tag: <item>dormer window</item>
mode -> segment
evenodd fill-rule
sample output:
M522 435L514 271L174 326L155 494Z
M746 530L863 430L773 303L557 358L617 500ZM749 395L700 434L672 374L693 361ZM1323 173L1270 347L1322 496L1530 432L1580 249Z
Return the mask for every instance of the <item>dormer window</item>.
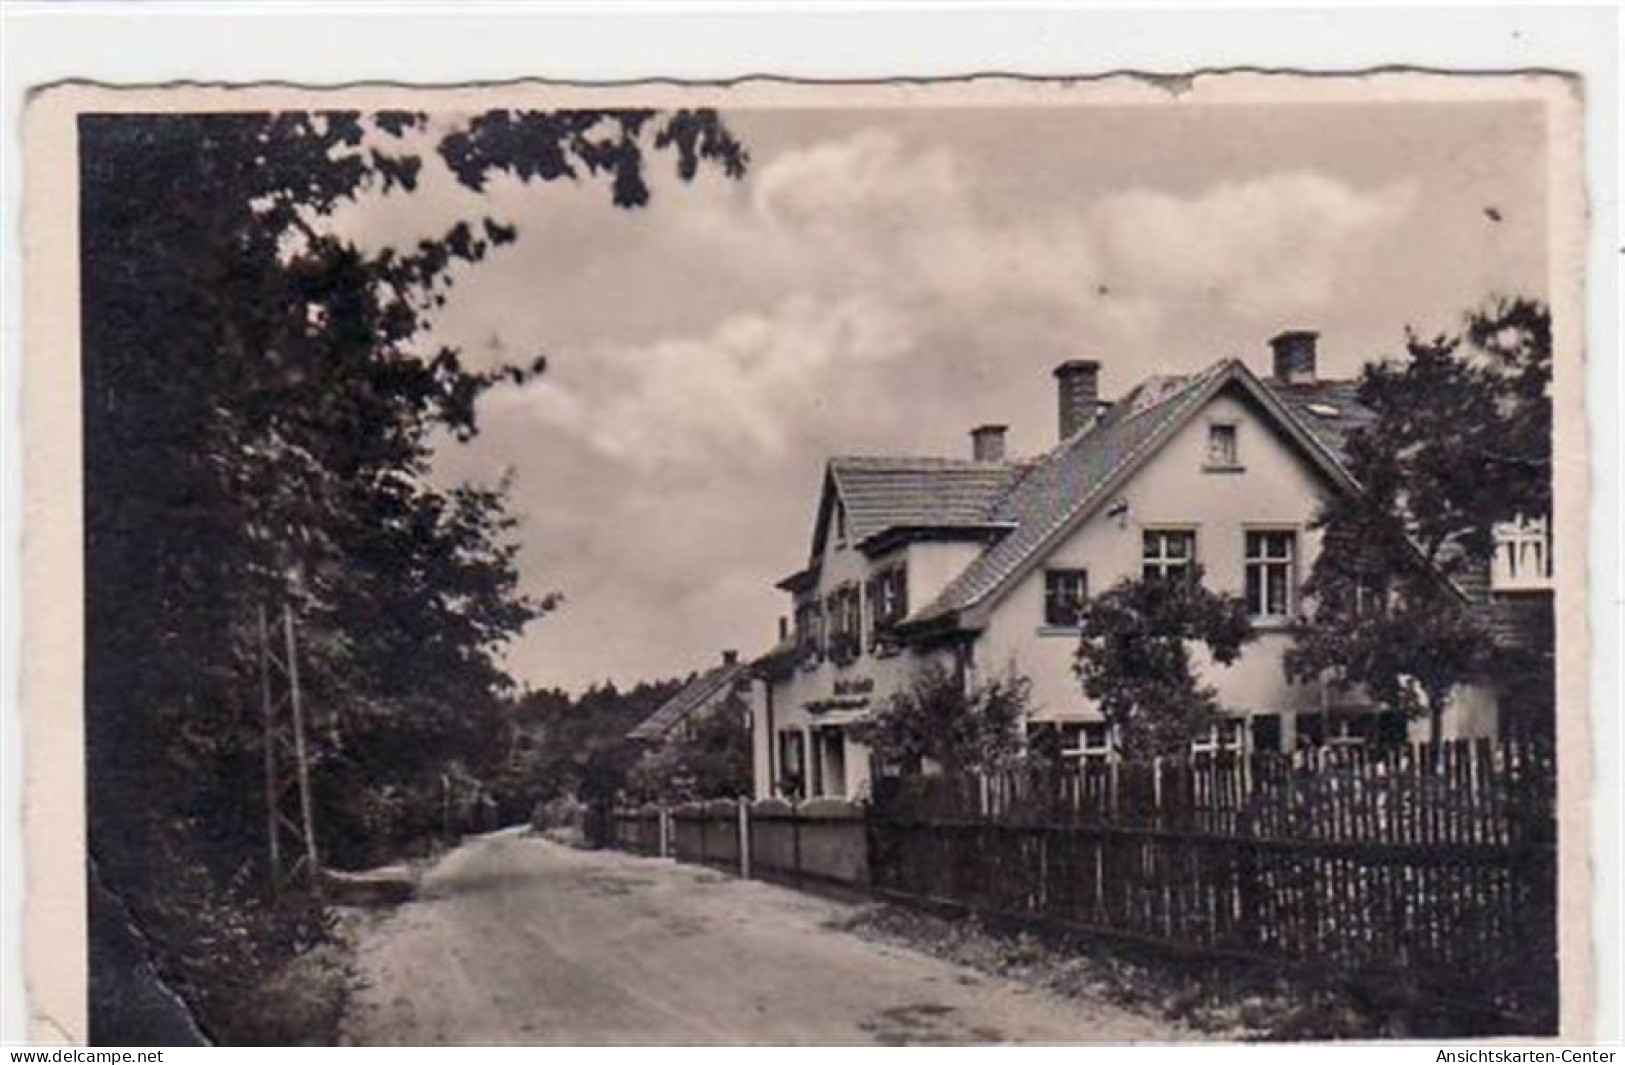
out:
M1214 422L1209 424L1205 468L1210 471L1232 471L1240 469L1238 438L1238 426L1233 422Z

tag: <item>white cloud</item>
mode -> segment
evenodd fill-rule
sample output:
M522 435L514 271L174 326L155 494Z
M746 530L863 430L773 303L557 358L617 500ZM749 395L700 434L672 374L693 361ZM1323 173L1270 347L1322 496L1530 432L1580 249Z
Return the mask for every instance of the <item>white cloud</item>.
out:
M950 306L984 306L1001 301L1076 301L1098 272L1080 219L1029 212L994 218L978 200L976 187L947 148L912 149L897 135L868 128L841 140L784 153L765 165L755 179L750 215L738 220L744 231L730 245L760 253L801 273L850 287L859 285L889 293L902 302L931 302L930 313L940 314Z
M1248 319L1312 311L1329 305L1346 270L1357 267L1409 212L1418 191L1410 182L1366 190L1314 171L1294 170L1217 184L1184 196L1149 188L1130 188L1091 201L1043 203L1030 210L994 210L976 175L947 147L914 148L893 133L870 129L774 157L754 176L749 211L706 217L705 228L748 270L751 264L837 296L854 291L872 292L931 316L1040 310L1077 325L1084 320L1127 345L1145 341L1178 308L1198 304Z
M770 312L737 314L723 320L708 334L641 345L607 344L579 353L561 368L522 390L493 397L492 412L525 418L583 438L601 454L643 469L781 454L809 397L845 378L908 353L914 338L904 317L877 299L856 295L832 302L803 297L790 298Z
M1171 301L1198 295L1216 299L1247 316L1312 310L1326 306L1337 293L1339 274L1376 244L1379 234L1401 221L1415 200L1415 187L1407 182L1364 193L1323 175L1301 171L1218 185L1187 198L1154 191L1132 190L1103 198L1091 211L1092 222L1121 281L1132 291L1167 295Z
M884 218L899 227L930 218L961 201L965 189L951 153L942 148L910 153L896 135L865 128L846 138L784 153L773 159L754 181L752 204L756 216L773 226L798 233L826 229L864 227Z

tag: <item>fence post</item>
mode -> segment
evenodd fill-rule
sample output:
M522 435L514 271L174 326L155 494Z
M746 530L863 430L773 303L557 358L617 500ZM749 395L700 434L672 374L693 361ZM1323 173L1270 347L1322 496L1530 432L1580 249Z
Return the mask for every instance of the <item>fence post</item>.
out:
M669 821L669 807L663 802L657 805L657 856L664 858L670 856Z
M1120 807L1119 788L1119 760L1115 752L1109 752L1108 757L1108 783L1109 791L1105 805L1107 817L1114 819Z
M790 805L790 819L792 834L792 860L793 882L797 888L802 886L800 823L800 804L792 801Z
M751 850L750 809L748 800L741 798L737 800L740 873L741 879L751 879Z

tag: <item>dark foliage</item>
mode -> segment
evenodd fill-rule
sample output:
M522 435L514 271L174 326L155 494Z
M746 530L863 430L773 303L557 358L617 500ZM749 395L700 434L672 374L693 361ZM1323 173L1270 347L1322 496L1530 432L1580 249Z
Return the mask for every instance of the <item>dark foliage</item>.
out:
M1200 683L1191 659L1191 643L1203 644L1214 662L1228 666L1254 636L1245 602L1233 596L1222 596L1206 587L1200 567L1193 567L1188 575L1177 577L1138 577L1127 579L1086 603L1081 620L1081 637L1073 668L1087 696L1096 701L1106 721L1115 726L1125 753L1134 758L1187 752L1192 739L1205 732L1218 718L1219 708L1213 687Z
M328 859L341 866L372 862L426 832L448 769L478 773L502 748L508 683L498 653L525 624L557 604L519 590L503 486L438 487L427 475L436 436L473 437L480 394L541 371L542 362L472 371L454 350L420 351L426 324L456 275L519 234L495 218L458 223L438 238L370 255L331 235L324 219L360 195L416 188L427 127L421 114L331 112L191 115L88 115L80 120L89 839L105 882L149 933L162 971L191 997L218 1038L233 1039L246 1004L224 972L255 974L319 932L319 923L288 921L258 907L264 830L257 676L256 611L289 603L297 616L314 745L320 826ZM612 173L616 203L644 204L641 141L671 148L685 177L703 158L737 174L746 157L713 114L646 115L633 127L622 116L574 113L520 119L518 133L486 133L487 116L439 148L466 183L498 169L541 182L578 173L542 161L575 160L584 176Z
M528 812L537 804L567 795L590 804L610 802L628 788L633 768L642 752L638 744L628 739L628 733L683 687L680 678L639 683L622 692L613 682L592 686L575 698L556 688L528 693L519 700L516 713L516 746L509 768L501 777L502 802Z
M907 686L893 695L876 714L851 726L851 738L868 746L877 763L911 775L930 765L946 771L995 772L1007 767L1022 754L1021 726L1030 702L1030 680L1011 670L973 682L935 657L922 664Z
M1378 702L1414 717L1428 715L1437 740L1442 708L1454 688L1501 666L1525 674L1541 665L1522 654L1498 664L1491 656L1490 631L1462 589L1486 572L1494 546L1494 526L1517 517L1551 517L1551 323L1547 309L1531 300L1498 301L1468 316L1462 335L1423 340L1411 334L1404 357L1371 364L1362 372L1358 399L1377 415L1374 422L1350 435L1348 464L1362 491L1329 498L1316 520L1325 540L1303 591L1314 604L1284 662L1288 676L1301 681L1321 680L1340 690L1362 687Z

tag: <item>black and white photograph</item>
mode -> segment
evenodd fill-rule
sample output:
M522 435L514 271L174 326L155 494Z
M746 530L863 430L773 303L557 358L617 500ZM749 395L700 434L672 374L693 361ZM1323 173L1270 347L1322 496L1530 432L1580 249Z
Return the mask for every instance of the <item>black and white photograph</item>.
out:
M1588 700L1559 686L1584 668L1585 439L1579 322L1579 84L1563 74L1193 74L1183 79L967 79L913 84L297 89L47 90L72 211L72 311L82 564L85 1011L91 1045L983 1045L1572 1038L1586 927L1563 848L1587 846L1558 791L1589 781Z

